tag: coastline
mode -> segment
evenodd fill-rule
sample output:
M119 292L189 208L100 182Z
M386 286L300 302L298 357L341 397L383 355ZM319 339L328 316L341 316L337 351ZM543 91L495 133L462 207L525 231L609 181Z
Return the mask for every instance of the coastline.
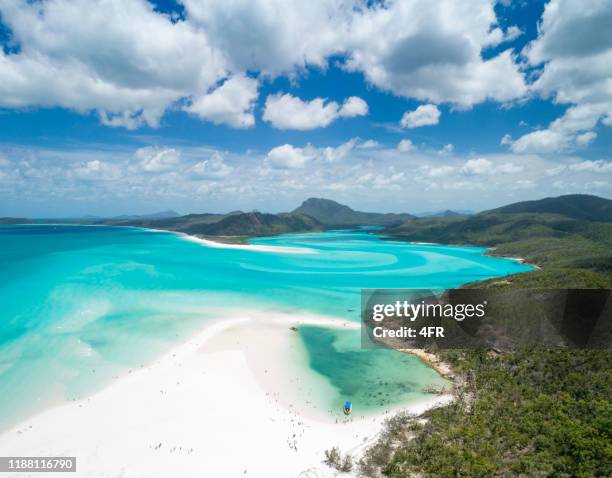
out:
M420 245L445 246L464 247L476 247L485 249L486 251L483 255L490 257L514 260L522 264L532 267L537 270L541 270L542 266L527 261L524 257L518 256L509 256L495 253L496 246L485 246L473 244L447 244L431 242L411 241L399 236L390 236L380 235L381 239L409 243L407 244Z
M212 476L269 476L271 467L283 476L330 476L330 470L322 462L325 450L335 446L355 456L376 438L385 419L402 409L417 415L434 406L447 403L454 398L448 394L365 416L353 415L347 419L338 410L336 416L307 405L313 377L296 376L297 371L287 357L299 353L294 343L298 336L290 327L301 324L359 328L357 323L308 314L290 315L231 311L232 318L211 321L198 334L146 367L131 371L92 396L47 410L0 434L0 447L7 456L77 456L78 476L200 476L203 471Z

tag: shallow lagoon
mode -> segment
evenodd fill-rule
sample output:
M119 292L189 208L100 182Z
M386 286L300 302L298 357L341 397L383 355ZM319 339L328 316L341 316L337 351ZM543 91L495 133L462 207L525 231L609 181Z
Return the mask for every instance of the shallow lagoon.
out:
M128 369L140 366L198 330L209 320L222 317L225 311L239 309L277 310L294 313L302 310L359 321L359 289L412 287L442 289L481 279L526 271L529 267L514 261L484 256L482 248L408 244L383 240L363 230L287 235L252 240L258 245L309 248L311 253L296 254L207 247L174 234L137 229L109 227L38 225L34 226L0 226L0 428L56 402L82 397ZM331 383L339 395L330 399L334 404L349 396L356 397L368 408L376 407L379 396L368 397L368 388L352 378L369 371L373 383L378 379L386 384L382 406L420 399L422 387L440 378L414 358L390 351L359 351L358 333L303 327L301 334L309 359L307 365ZM390 375L408 366L405 382L392 382L378 372L383 361Z

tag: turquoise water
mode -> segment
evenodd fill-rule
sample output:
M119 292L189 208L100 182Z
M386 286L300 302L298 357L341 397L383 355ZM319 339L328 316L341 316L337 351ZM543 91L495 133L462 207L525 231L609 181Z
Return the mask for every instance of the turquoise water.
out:
M255 244L310 248L314 253L293 254L207 247L172 234L130 228L38 225L34 226L0 226L0 427L6 426L50 403L79 398L119 373L141 365L201 327L206 320L219 317L219 309L256 307L262 309L289 311L298 309L359 321L359 289L415 287L443 289L471 281L530 270L528 266L512 261L483 256L482 248L415 245L386 241L364 231L350 231L287 235L253 240ZM329 342L329 335L320 332L320 343L302 331L312 366L344 394L350 392L350 387L318 362L317 346ZM338 357L356 349L355 343L352 347L336 347ZM360 374L360 365L346 372Z
M432 387L438 390L450 386L448 382L414 355L383 349L360 349L360 335L347 330L323 328L316 326L301 326L299 330L308 352L310 368L328 379L335 386L337 393L323 401L339 414L346 399L350 399L353 404L353 412L358 415L375 410L386 409L398 404L417 402L423 399L423 388Z

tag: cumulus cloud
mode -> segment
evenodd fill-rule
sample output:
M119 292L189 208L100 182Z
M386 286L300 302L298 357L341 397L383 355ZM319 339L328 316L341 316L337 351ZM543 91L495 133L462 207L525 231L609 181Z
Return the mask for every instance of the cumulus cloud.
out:
M289 144L285 144L274 148L267 153L265 160L265 164L274 169L299 169L303 168L310 162L321 162L332 163L345 158L354 150L357 143L357 139L352 139L335 147L330 146L317 148L309 144L303 148L293 146Z
M0 0L1 21L11 30L11 42L20 49L7 53L0 49L0 106L11 108L34 106L52 107L59 106L81 112L97 111L103 123L110 126L138 127L142 125L157 126L164 111L180 98L205 90L226 73L223 57L212 49L206 37L188 22L172 22L168 16L155 12L151 3L139 0L93 0L31 2L24 0Z
M518 29L510 27L505 33L498 29L493 0L479 0L468 4L451 0L432 2L425 0L364 3L360 1L326 0L312 5L296 0L274 0L262 1L238 0L222 3L211 0L184 0L188 20L204 28L214 46L225 53L231 66L238 70L261 70L266 76L298 72L308 65L325 67L330 56L342 53L347 59L344 65L347 70L363 72L368 81L379 88L404 96L437 103L448 102L467 107L487 99L506 101L519 97L526 91L523 77L509 49L485 61L480 52L488 46L517 37Z
M209 159L197 163L191 168L191 172L196 178L213 179L221 179L226 178L233 172L234 168L225 163L223 157L219 152L215 151Z
M310 101L304 101L297 97L287 94L278 93L267 97L264 109L263 119L279 129L308 130L327 126L337 119L366 115L368 111L367 103L359 97L348 97L341 106L336 101L328 101L322 98L316 98Z
M608 2L597 0L576 1L572 0L551 0L545 7L538 38L529 44L524 52L531 66L541 67L541 73L532 86L534 92L544 97L552 97L557 103L570 105L564 115L552 122L547 128L529 133L511 143L512 150L518 152L537 152L548 153L578 149L588 146L595 138L594 129L599 122L609 126L612 113L612 90L609 85L612 74L612 41L609 33L612 22L612 11Z
M480 51L497 41L491 37L491 26L497 23L493 1L459 2L444 0L440 2L421 1L377 3L355 15L347 38L349 59L345 67L350 70L362 71L370 82L380 88L399 95L435 103L449 102L465 108L486 100L508 101L523 95L526 90L524 79L509 49L485 61Z
M606 173L612 173L612 162L608 161L598 160L585 160L578 162L574 163L568 166L568 169L574 171L581 171L599 173L605 174Z
M439 154L444 155L449 155L453 153L454 149L454 145L449 143L442 147L441 150L438 151Z
M492 171L493 163L485 158L469 159L464 165L461 171L465 174L470 175L483 175L488 174Z
M413 128L438 124L441 113L436 105L430 104L421 105L413 111L405 112L401 119L400 124L402 128Z
M253 112L258 94L258 81L243 75L238 75L228 79L220 86L211 92L194 98L191 104L185 107L184 110L201 118L217 124L226 124L235 128L251 128L255 123Z
M413 150L416 148L410 139L402 139L398 144L397 146L397 150L401 152L408 152Z
M352 1L328 0L312 3L295 0L268 0L264 1L242 0L234 0L223 2L215 0L183 0L188 20L206 31L211 42L218 50L223 51L232 67L238 71L259 70L270 76L294 72L310 65L326 67L328 56L340 52L346 47L342 38L349 33L351 20L356 13L352 7L358 4Z
M352 97L347 98L340 108L338 113L340 117L345 117L347 118L359 116L363 116L367 115L368 111L368 106L366 102L362 99L353 95Z
M450 174L455 172L455 168L453 166L445 165L447 166L432 167L427 169L427 175L430 177L441 177L450 175Z
M96 112L104 125L133 129L146 125L156 128L166 110L189 101L188 111L203 119L243 128L253 124L251 103L255 85L244 78L247 71L266 77L285 75L295 79L307 66L327 67L332 55L343 55L346 70L362 72L369 83L398 95L436 103L449 102L466 108L487 99L507 101L525 94L524 78L509 49L485 60L480 52L491 44L492 32L498 29L492 0L481 0L467 4L450 0L434 3L424 0L364 3L359 0L326 0L313 5L295 0L233 0L225 3L212 0L183 0L184 16L178 20L155 10L152 4L143 0L48 0L40 3L23 0L0 0L1 19L11 33L9 48L0 50L0 107L62 107L83 113ZM331 117L349 117L367 114L367 106L363 100L352 96ZM321 125L334 120L318 118ZM516 34L509 28L504 37ZM210 91L225 79L223 86ZM238 105L227 98L238 98Z
M115 180L119 178L121 173L121 167L115 164L97 159L86 161L77 164L72 172L76 178L85 180L100 181Z
M13 215L28 206L42 213L40 204L74 204L84 214L101 212L100 206L117 214L152 210L154 203L186 212L205 212L249 207L269 211L290 210L310 195L330 197L362 209L381 210L381 205L389 204L389 211L414 211L414 204L479 209L526 198L524 191L534 187L540 196L558 194L553 182L567 185L566 191L594 191L607 196L612 195L612 169L609 161L587 159L574 156L553 159L545 156L510 153L467 158L456 154L444 156L424 149L405 154L398 151L396 145L361 149L356 139L337 145L281 145L268 151L222 152L206 146L168 145L135 149L131 147L83 150L73 148L54 150L0 145L0 210ZM19 191L18 205L15 201L15 191Z
M371 149L379 147L380 145L377 141L370 139L359 144L357 147L361 149Z
M598 119L598 114L594 112L592 106L587 104L570 107L562 117L558 118L551 123L548 128L534 131L524 135L513 142L509 135L502 137L502 144L508 144L513 151L520 153L530 152L539 153L550 153L573 150L586 147L596 138L597 134L592 131L587 131L596 126Z
M289 144L285 144L274 148L267 153L266 160L267 164L274 168L285 169L299 169L304 167L308 161L314 158L313 154L308 152L303 148L297 148Z
M511 162L505 162L495 163L485 158L478 158L467 160L461 169L462 174L480 176L484 175L505 174L514 174L522 172L525 168L521 165L517 165Z
M179 165L180 161L180 155L179 151L173 148L144 147L138 149L135 153L136 158L138 158L140 167L142 171L155 173L171 171Z

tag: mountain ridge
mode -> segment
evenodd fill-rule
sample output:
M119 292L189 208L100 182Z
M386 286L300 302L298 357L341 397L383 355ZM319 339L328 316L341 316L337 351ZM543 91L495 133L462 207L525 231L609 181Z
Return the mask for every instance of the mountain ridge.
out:
M291 212L307 215L328 226L363 226L367 225L376 226L385 226L393 224L397 224L415 217L414 215L406 213L401 214L389 213L364 212L354 210L350 207L329 199L311 197L306 200Z

